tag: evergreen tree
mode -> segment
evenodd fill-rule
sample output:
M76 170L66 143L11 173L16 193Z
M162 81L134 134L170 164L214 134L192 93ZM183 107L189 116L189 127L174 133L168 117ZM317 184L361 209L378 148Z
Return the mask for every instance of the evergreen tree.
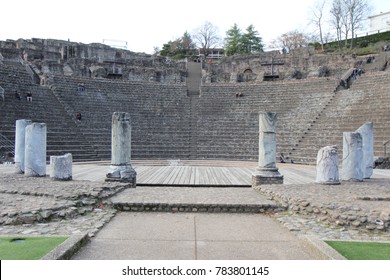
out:
M258 34L253 25L248 26L245 33L243 35L236 23L226 32L227 37L225 39L225 51L227 56L238 54L246 54L258 52L264 51L263 50L262 38Z
M190 56L195 54L196 52L196 46L188 32L186 31L183 35L183 36L173 41L169 41L169 42L164 44L161 51L160 50L160 55L169 57L173 57L179 59L185 58L186 56Z
M252 53L264 51L263 50L262 38L259 36L258 31L257 32L252 24L247 27L246 32L246 33L242 35L241 40L241 53Z
M241 40L242 36L241 31L235 23L226 33L227 37L225 39L225 51L227 56L230 56L235 54L240 53L241 45Z

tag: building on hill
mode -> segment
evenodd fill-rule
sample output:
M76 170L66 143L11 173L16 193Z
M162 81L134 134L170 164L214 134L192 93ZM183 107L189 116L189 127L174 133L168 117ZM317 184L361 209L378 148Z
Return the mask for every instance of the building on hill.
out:
M373 33L390 31L390 11L388 12L382 12L379 14L368 17L370 22L370 33Z

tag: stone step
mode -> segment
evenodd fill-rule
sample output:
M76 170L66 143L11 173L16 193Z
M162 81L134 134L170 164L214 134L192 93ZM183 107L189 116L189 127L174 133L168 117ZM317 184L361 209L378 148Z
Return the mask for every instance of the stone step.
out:
M263 196L251 188L236 188L232 187L228 188L208 187L136 187L124 191L112 198L112 202L115 208L121 211L133 211L138 212L143 211L166 212L215 212L246 213L268 213L286 210L284 208L273 201L268 200Z

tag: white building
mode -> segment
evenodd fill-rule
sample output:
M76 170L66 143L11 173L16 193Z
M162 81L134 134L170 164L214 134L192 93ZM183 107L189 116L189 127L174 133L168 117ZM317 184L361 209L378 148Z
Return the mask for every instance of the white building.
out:
M379 14L368 17L370 22L370 29L369 33L376 33L381 32L390 31L390 12L381 13Z

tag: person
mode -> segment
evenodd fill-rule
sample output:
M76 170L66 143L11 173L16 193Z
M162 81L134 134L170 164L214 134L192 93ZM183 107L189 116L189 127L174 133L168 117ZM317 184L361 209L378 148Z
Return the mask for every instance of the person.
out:
M21 100L21 95L20 94L16 89L15 92L15 98L19 100Z
M82 117L80 112L77 112L76 115L77 120L81 121L81 119Z
M84 92L85 90L85 84L84 83L80 83L79 86L79 92Z
M32 94L29 90L27 93L27 102L32 102Z

